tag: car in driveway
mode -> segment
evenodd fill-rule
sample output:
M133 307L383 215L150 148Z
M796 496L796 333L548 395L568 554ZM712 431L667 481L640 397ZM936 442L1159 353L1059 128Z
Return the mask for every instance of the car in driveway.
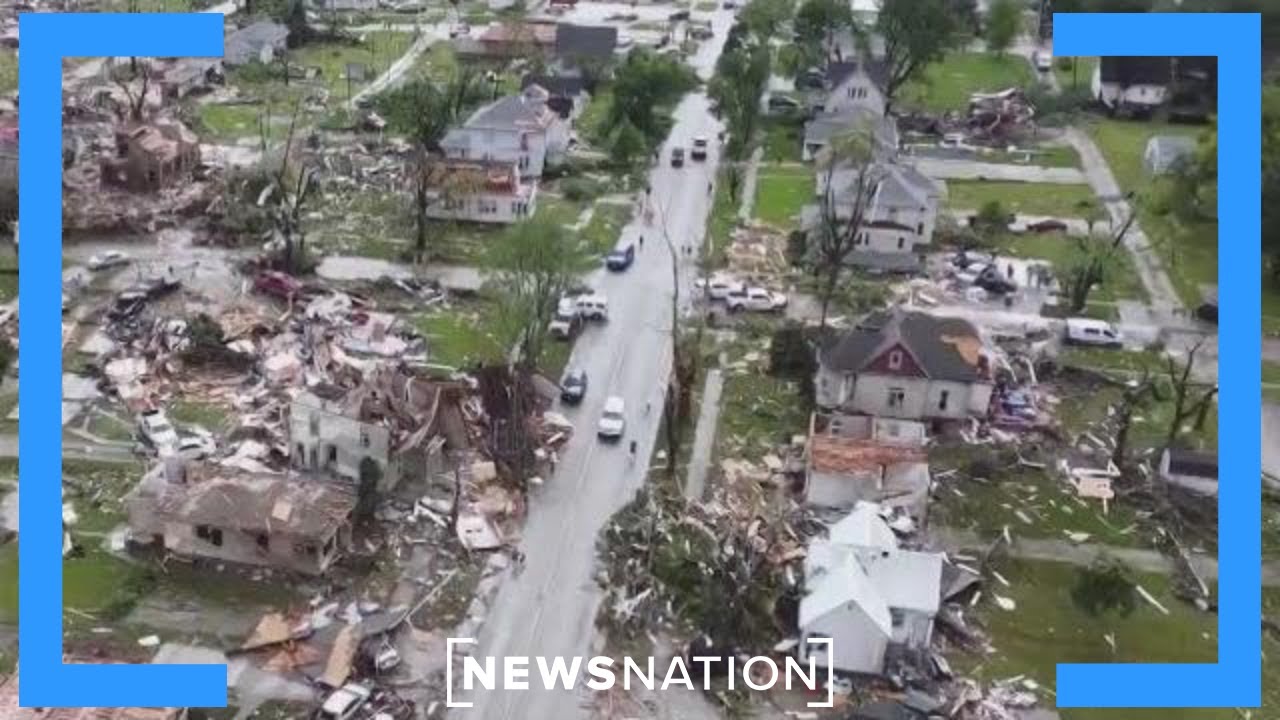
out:
M577 298L571 297L560 298L556 312L549 325L548 329L552 337L561 340L569 340L576 336L581 329L583 320L577 304Z
M695 161L705 161L707 158L709 142L708 137L699 135L695 137L692 144L691 158Z
M743 283L728 275L715 275L708 279L699 279L695 281L695 287L705 293L707 297L713 300L725 300L730 293L741 291L745 288Z
M176 431L162 410L156 409L142 412L139 416L138 423L139 434L143 441L162 455L170 454L176 450L180 441Z
M112 250L96 254L90 257L88 264L89 269L96 271L129 264L131 259L126 253L119 251Z
M1038 71L1047 73L1051 71L1053 66L1053 61L1052 57L1049 53L1042 50L1033 51L1032 59L1034 66Z
M600 439L609 440L618 440L623 436L625 429L625 404L622 398L617 396L610 396L606 400L597 424L597 434Z
M1107 322L1090 318L1068 318L1065 323L1064 340L1067 344L1101 347L1120 348L1123 344L1123 339L1119 330Z
M791 97L783 95L771 95L766 103L767 109L770 113L785 113L801 110L801 103L797 100Z
M560 396L562 402L566 404L575 405L581 402L587 390L588 380L585 370L575 368L568 371L564 376L560 385L561 389Z
M621 272L626 270L633 264L635 257L635 246L631 243L625 243L617 248L606 256L605 261L606 266L610 271L617 272Z
M670 157L670 161L671 167L676 168L683 167L685 154L684 148L680 147L677 147L672 149Z
M739 287L732 290L726 294L725 301L730 312L748 311L759 312L780 312L787 306L788 300L785 294L775 292L759 287Z
M302 290L302 283L292 276L278 271L264 271L255 277L254 284L254 291L288 301L297 296Z

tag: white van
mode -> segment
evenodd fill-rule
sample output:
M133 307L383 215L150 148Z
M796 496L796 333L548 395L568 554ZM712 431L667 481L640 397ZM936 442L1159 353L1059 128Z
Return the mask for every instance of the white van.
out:
M581 295L577 300L577 306L579 315L586 320L607 320L608 316L608 301L606 296L599 294Z
M1107 322L1089 318L1072 318L1066 320L1065 341L1069 344L1110 347L1121 347L1123 343L1120 331Z

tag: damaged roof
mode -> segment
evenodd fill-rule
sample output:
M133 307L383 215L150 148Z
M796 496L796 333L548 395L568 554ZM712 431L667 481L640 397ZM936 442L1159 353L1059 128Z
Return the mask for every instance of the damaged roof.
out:
M810 438L808 449L810 467L817 472L828 473L839 473L880 472L888 466L903 463L924 463L927 455L921 448L891 445L875 440L816 433Z
M819 362L829 370L850 373L861 372L884 351L899 343L912 355L929 379L963 382L979 382L987 379L979 369L982 365L982 341L976 328L965 319L937 317L918 312L896 310L874 313L857 326L827 345L819 354Z
M278 475L253 474L207 463L188 463L183 468L184 481L166 484L156 505L156 514L187 524L255 532L278 533L310 538L327 538L347 521L355 506L355 496L345 486L315 478L300 480Z

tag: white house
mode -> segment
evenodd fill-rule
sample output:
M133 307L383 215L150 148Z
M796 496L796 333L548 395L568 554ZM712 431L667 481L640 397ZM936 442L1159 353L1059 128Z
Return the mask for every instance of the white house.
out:
M982 337L970 322L959 318L941 318L918 312L898 310L874 314L819 351L816 378L816 400L820 407L846 413L929 421L955 420L987 415L993 385L989 359Z
M852 513L831 527L828 539L811 541L805 561L805 594L799 606L800 660L806 663L811 656L817 664L847 673L875 676L884 672L886 656L895 650L910 652L928 648L940 603L943 555L902 550L874 504L860 503ZM808 642L812 638L831 638L830 646Z
M862 502L871 502L904 509L913 519L922 520L927 504L930 481L929 468L923 446L926 436L924 424L914 421L856 415L816 415L812 418L806 452L806 468L803 495L805 503L813 507L847 510Z
M541 177L545 166L561 163L567 151L570 137L570 123L549 107L550 93L539 85L531 84L519 94L505 97L479 109L460 127L449 131L440 145L449 159L489 161L516 164L521 177L527 179Z
M429 218L484 223L510 224L531 217L536 213L537 181L523 179L515 161L447 160L432 185L426 214Z
M942 195L940 186L911 166L879 162L859 180L860 169L850 166L820 171L817 176L817 193L820 203L802 210L801 228L808 233L830 232L829 217L846 220L852 216L857 195L861 192L865 200L862 225L846 261L852 265L880 270L902 272L919 270L922 266L922 247L932 242ZM869 189L858 190L858 182L864 182Z
M1164 104L1169 97L1169 86L1172 81L1172 60L1167 57L1129 56L1125 57L1102 57L1095 68L1091 81L1091 88L1094 98L1109 108L1147 113Z
M887 102L884 90L887 78L887 67L883 62L871 59L853 60L828 64L825 75L826 94L820 109L825 113L834 113L861 108L873 111L878 117L886 113Z

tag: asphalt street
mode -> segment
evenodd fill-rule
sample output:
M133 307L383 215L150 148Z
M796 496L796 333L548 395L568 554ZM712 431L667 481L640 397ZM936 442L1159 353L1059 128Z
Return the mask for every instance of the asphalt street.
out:
M697 252L686 254L682 246L701 244L712 198L709 188L719 156L716 138L721 126L710 112L706 95L691 94L675 109L675 126L650 177L653 225L637 221L623 229L622 240L645 240L634 265L624 273L595 272L589 282L609 298L609 321L589 328L578 340L569 365L585 369L589 377L589 393L580 407L562 409L575 425L575 436L561 455L556 474L534 493L520 549L527 557L524 569L504 582L489 609L472 654L478 658L516 656L588 656L593 654L594 623L601 595L595 582L597 537L609 519L640 488L656 438L665 380L671 363L670 323L673 282L671 245L675 246L682 305L687 305ZM454 711L457 718L555 718L559 720L586 716L586 696L573 691L532 689L462 693L457 699L475 703L471 709ZM596 440L595 425L606 397L620 395L628 405L625 437L615 445ZM733 15L721 10L713 19L715 38L706 43L693 62L703 77L710 75ZM706 162L689 162L682 168L669 167L670 147L689 147L695 135L710 137L712 146ZM636 460L630 460L627 445L634 439L640 445Z

